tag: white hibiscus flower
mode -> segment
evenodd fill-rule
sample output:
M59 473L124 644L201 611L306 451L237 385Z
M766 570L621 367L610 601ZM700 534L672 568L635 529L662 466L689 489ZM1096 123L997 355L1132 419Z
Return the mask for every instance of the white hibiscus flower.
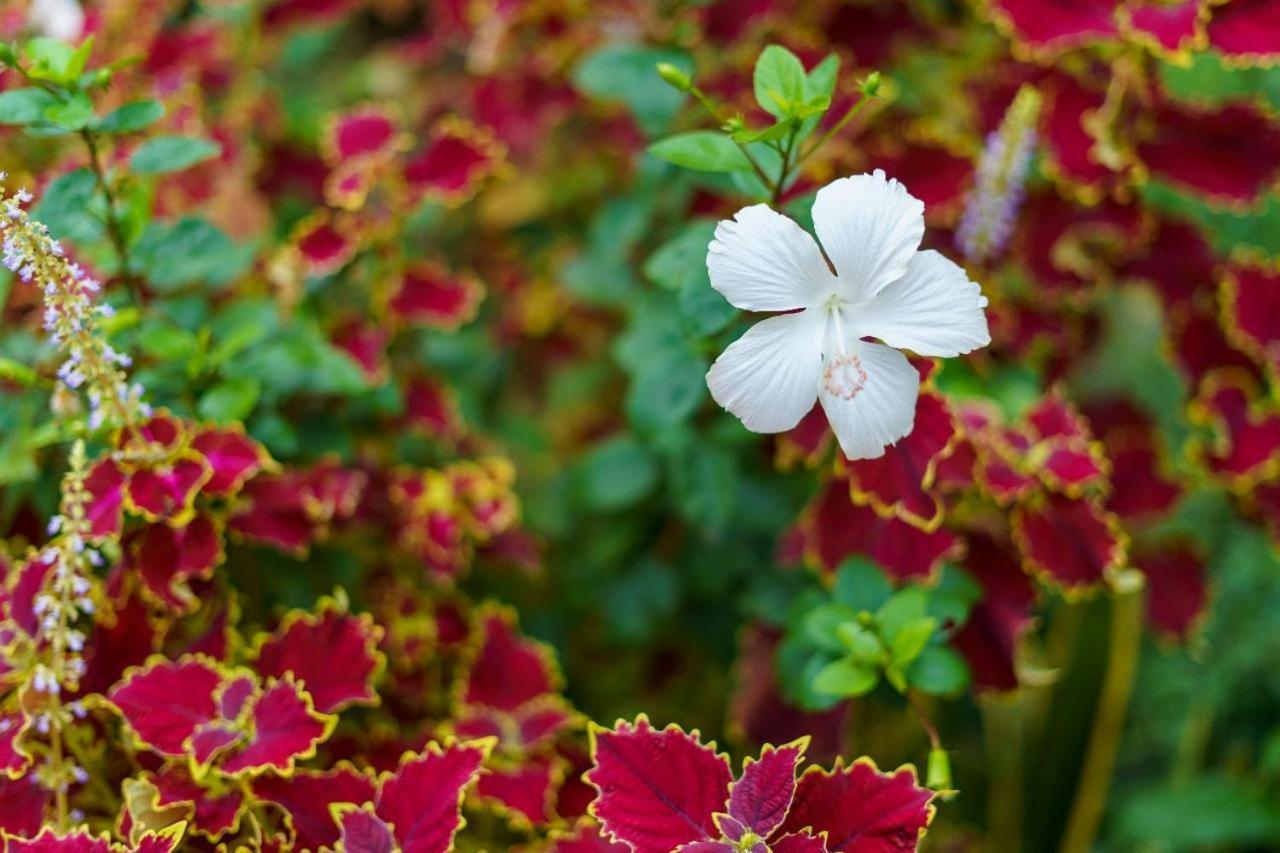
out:
M880 170L835 181L819 191L813 209L814 225L822 246L792 220L762 204L745 208L718 225L706 259L712 285L734 306L752 312L788 312L758 322L720 355L706 376L712 397L754 432L775 433L793 428L818 399L847 458L875 458L912 430L920 376L897 347L925 356L952 357L990 343L984 308L988 302L961 267L934 251L918 251L924 233L923 204Z
M77 0L32 0L27 13L27 23L30 28L39 34L64 41L73 41L81 35L85 24L85 13Z

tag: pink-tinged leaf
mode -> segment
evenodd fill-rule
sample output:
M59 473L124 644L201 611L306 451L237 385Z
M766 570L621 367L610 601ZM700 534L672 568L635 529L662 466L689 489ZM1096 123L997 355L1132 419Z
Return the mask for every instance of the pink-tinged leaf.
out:
M326 603L318 615L296 611L287 616L273 634L259 645L255 667L261 675L281 677L288 673L303 684L320 712L330 713L355 704L376 704L378 696L373 687L373 679L382 667L384 660L376 648L382 633L368 616L356 616L344 612L332 603Z
M326 211L318 211L298 223L294 230L292 241L297 249L307 275L314 276L328 275L342 268L355 255L357 244Z
M234 720L238 718L256 691L257 685L255 679L248 675L239 675L224 683L218 698L219 715L226 720Z
M52 792L48 791L32 774L16 779L10 779L0 774L0 831L20 836L31 836L38 832L43 824L46 807L53 801Z
M1032 572L1063 589L1070 591L1082 590L1100 583L1123 562L1126 551L1126 542L1115 516L1090 500L1051 495L1045 501L1016 509L1013 518L1014 539L1023 555L1024 565Z
M1143 549L1133 555L1133 565L1146 575L1146 603L1148 619L1156 631L1170 638L1185 639L1208 604L1208 591L1204 561L1187 542L1175 542L1158 547Z
M739 850L736 845L721 841L697 841L682 845L674 849L679 853L735 853ZM764 842L760 842L747 851L747 853L757 853L757 848L761 848L758 853L768 853L768 849Z
M558 692L561 680L550 649L543 644L520 635L514 626L514 617L505 612L491 612L482 616L480 648L463 676L462 698L464 703L511 711L534 699Z
M1207 32L1212 46L1234 61L1268 65L1280 60L1280 0L1234 0L1229 4L1215 5Z
M802 832L788 834L774 840L770 843L769 848L770 853L827 853L827 849L823 838Z
M425 147L411 155L405 162L404 179L411 189L421 196L455 204L465 200L474 193L479 182L491 174L499 167L505 154L504 146L489 133L461 120L450 118L442 122L435 128Z
M1226 480L1240 491L1272 479L1280 472L1280 408L1253 377L1236 369L1223 368L1207 375L1202 382L1200 394L1189 407L1192 418L1215 432L1215 439L1208 448L1196 447L1208 468L1216 475Z
M9 837L4 839L4 853L111 853L111 846L107 835L94 836L83 830L75 831L62 836L49 827L45 827L32 838Z
M353 158L380 157L394 153L401 135L397 121L388 109L377 105L365 104L356 107L345 113L331 117L321 147L327 163L334 165Z
M230 497L239 491L242 486L268 463L269 457L263 447L239 429L215 427L204 429L193 438L191 446L203 455L212 469L212 474L201 490L206 494L219 497Z
M405 269L402 275L399 288L388 304L392 314L410 324L423 325L446 330L452 330L473 319L484 293L482 285L469 275L453 273L440 264L431 262L419 262Z
M11 584L7 592L0 601L3 611L0 616L7 616L21 631L29 636L36 636L40 620L35 610L35 600L45 589L46 580L54 565L53 559L38 556L22 564L5 579Z
M982 589L982 596L972 609L969 618L952 639L953 646L964 655L969 664L977 687L983 689L1011 690L1019 685L1015 664L1017 645L1022 634L1030 628L1036 591L1032 581L1023 570L1011 543L998 541L988 536L974 533L969 536L964 569Z
M580 818L569 833L552 833L546 853L630 853L631 848L627 845L616 842L606 837L597 823L589 818Z
M882 516L898 516L918 526L931 527L941 521L941 505L933 491L938 463L951 453L959 434L945 399L935 392L924 390L918 398L913 431L898 443L887 448L883 456L876 459L844 460L852 497L858 504L869 504Z
M558 781L556 769L550 761L538 760L508 768L487 768L477 781L475 793L479 798L492 802L518 825L539 826L546 824L551 818L550 812L555 787Z
M395 839L390 827L375 814L370 806L360 808L343 810L340 817L340 839L337 849L343 853L393 853L395 846Z
M169 767L150 778L158 793L157 806L161 808L178 803L189 802L194 804L191 831L215 840L225 833L235 831L239 825L244 799L242 792L235 788L230 788L223 793L215 794L193 781L183 767Z
M881 773L870 761L860 760L847 768L837 766L831 772L814 767L801 774L791 809L782 828L783 833L799 832L826 833L826 848L833 853L904 853L916 850L918 842L933 816L932 792L917 785L914 771L904 768L890 774Z
M239 727L225 722L219 721L201 724L190 738L189 751L199 765L207 765L242 740L242 732Z
M295 760L313 755L317 744L328 737L337 719L315 712L310 697L295 683L288 679L277 682L270 682L253 704L250 714L253 726L253 735L244 748L223 762L221 768L225 773L256 772L269 768L286 773L292 770Z
M748 830L760 837L768 837L783 822L796 789L795 774L807 746L807 738L781 747L765 746L758 761L749 759L745 762L742 774L731 786L728 813Z
M113 461L107 458L94 465L90 470L84 484L91 498L85 508L86 516L90 523L90 537L95 541L118 536L121 530L123 517L125 475Z
M31 757L19 744L19 739L28 727L24 715L20 713L0 715L0 776L6 776L10 778L19 778L30 763Z
M1108 476L1106 462L1096 445L1085 445L1081 443L1054 440L1048 443L1047 454L1044 458L1039 472L1042 480L1051 487L1070 495L1081 495L1085 489L1104 485Z
M81 694L106 693L118 681L129 667L142 665L159 647L161 628L152 617L151 607L135 587L121 600L114 601L110 611L96 623L85 647L86 671L80 683Z
M204 512L199 512L186 524L178 528L162 523L150 523L126 543L127 567L136 570L141 577L147 591L166 608L180 612L193 611L200 603L189 586L191 579L207 579L224 558L222 535L212 516Z
M577 725L577 717L560 696L547 695L531 701L510 712L482 706L470 706L458 712L454 722L454 729L458 735L467 738L496 737L504 749L527 753L555 740L560 734Z
M181 524L191 515L194 497L211 475L212 470L202 457L196 456L191 458L179 458L171 462L135 471L130 475L124 490L126 504L151 521L166 521Z
M376 784L367 776L344 763L327 771L298 769L288 778L267 774L256 778L251 785L255 796L280 807L287 815L296 835L296 847L300 849L314 849L333 846L340 837L340 829L332 814L331 805L341 803L363 804L373 802L376 796Z
M685 844L719 838L713 815L724 810L732 777L727 759L699 741L696 732L689 734L672 725L659 732L641 715L634 724L620 721L613 730L592 728L592 750L595 766L584 778L600 792L590 811L614 839L630 844L637 853L664 853Z
M108 697L120 712L126 724L145 745L165 755L178 756L186 754L186 740L194 735L198 727L215 719L217 710L214 694L221 682L222 676L213 664L197 657L180 661L160 661L131 673L112 689Z
M492 746L491 742L480 741L448 744L443 747L433 743L420 755L406 755L394 774L382 781L376 807L377 815L394 826L395 837L404 853L444 853L450 849L454 835L464 824L461 814L461 803L466 788L476 777Z

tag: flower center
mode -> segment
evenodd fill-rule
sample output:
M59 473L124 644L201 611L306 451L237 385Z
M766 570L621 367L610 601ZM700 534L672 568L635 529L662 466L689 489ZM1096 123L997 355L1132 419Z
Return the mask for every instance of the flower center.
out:
M827 360L824 370L823 384L826 390L834 396L850 401L864 388L868 378L859 358L855 355L841 355Z

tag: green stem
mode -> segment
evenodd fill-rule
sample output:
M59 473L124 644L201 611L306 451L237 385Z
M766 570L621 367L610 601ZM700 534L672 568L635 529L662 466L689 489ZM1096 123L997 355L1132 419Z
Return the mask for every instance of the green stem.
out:
M804 152L800 156L795 163L797 167L848 125L873 97L863 94L857 103L850 108L840 120Z
M742 153L767 191L773 192L775 189L773 183L753 156L746 145L736 140L732 140ZM724 121L719 115L718 111L706 95L699 87L691 85L689 91L711 116L718 125L723 125Z
M791 171L791 158L794 152L798 129L798 125L793 123L784 148L781 152L782 158L778 179L772 193L772 202L775 207L780 203L782 194L785 190L786 183ZM794 165L799 166L799 160Z
M1126 572L1116 579L1112 601L1107 668L1099 698L1075 797L1059 853L1086 853L1091 850L1102 817L1138 663L1141 646L1144 602L1142 576L1135 572Z
M143 300L140 288L130 269L129 251L122 224L118 216L117 199L109 181L102 163L96 133L86 127L79 132L88 150L91 170L106 202L107 212L105 223L110 241L116 253L120 276L129 289L135 304L141 305Z

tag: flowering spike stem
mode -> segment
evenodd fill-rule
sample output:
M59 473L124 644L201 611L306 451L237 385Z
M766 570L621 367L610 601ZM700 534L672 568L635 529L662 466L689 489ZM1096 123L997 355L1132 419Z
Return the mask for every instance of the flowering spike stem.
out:
M957 232L957 245L971 262L982 262L997 254L1008 240L1024 194L1026 180L1035 143L1037 122L1042 102L1039 92L1028 84L1019 88L998 129L989 135L977 167L976 184L971 192Z
M60 243L50 237L44 225L29 218L23 207L33 197L23 189L10 195L0 188L0 236L3 242L3 264L23 281L40 287L44 301L44 326L51 340L66 356L57 373L60 388L69 392L83 388L90 404L88 424L93 431L105 425L128 425L148 414L141 387L130 384L124 370L131 362L128 356L113 349L107 341L98 317L110 315L110 305L93 303L93 295L101 289L100 284L76 264L68 260Z

